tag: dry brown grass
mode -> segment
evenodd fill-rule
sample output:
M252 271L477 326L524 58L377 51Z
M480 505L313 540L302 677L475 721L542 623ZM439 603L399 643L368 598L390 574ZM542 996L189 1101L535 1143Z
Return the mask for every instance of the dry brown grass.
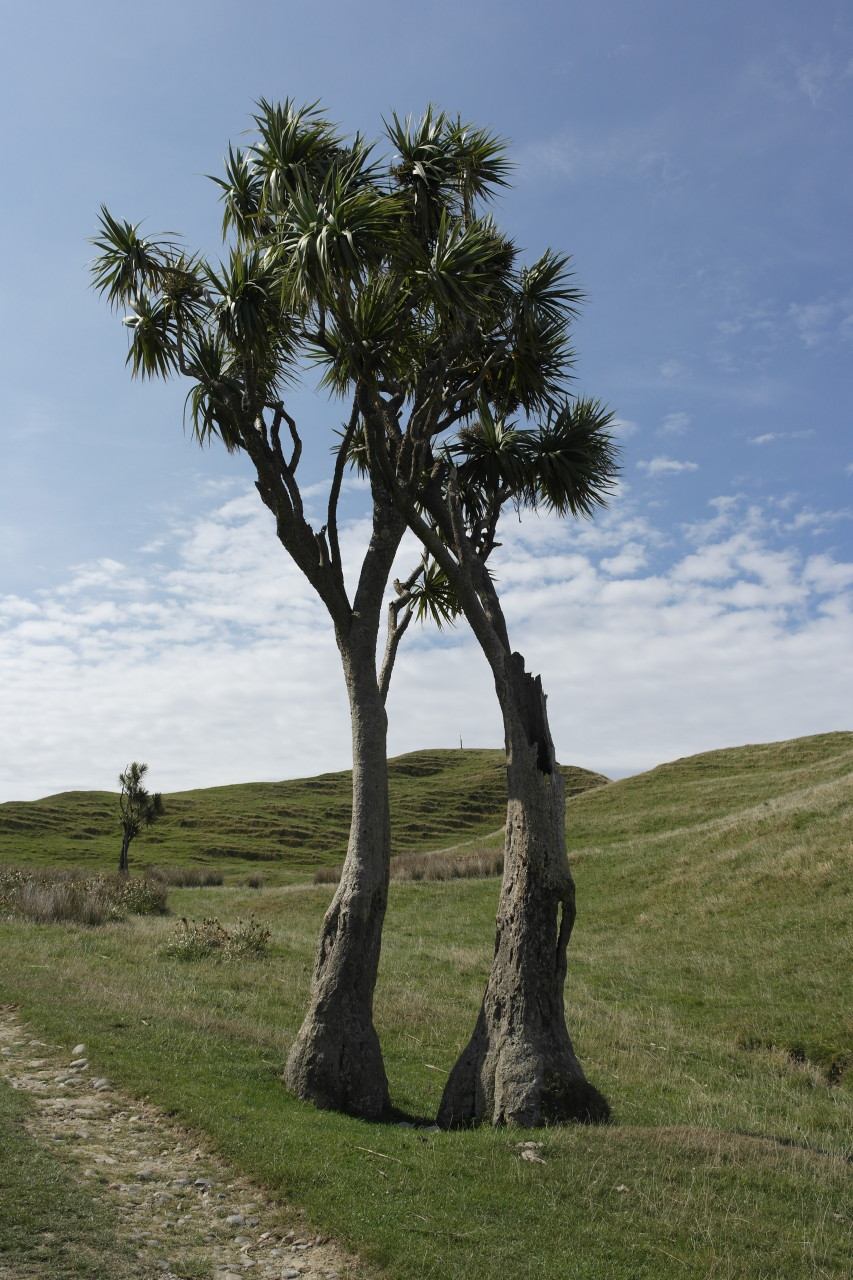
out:
M123 919L130 914L162 914L166 912L167 885L145 878L135 879L92 875L78 869L53 871L45 870L34 871L11 867L0 870L0 914L44 924L72 922L92 927Z
M157 881L167 886L184 888L195 887L222 886L225 877L221 871L211 868L206 868L182 866L160 866L153 864L148 864L145 868L145 874L148 879Z
M452 851L428 853L413 853L398 855L391 859L390 875L391 881L447 881L457 879L475 879L499 876L503 873L503 851L483 848L459 854ZM319 868L314 875L314 884L339 883L343 866Z

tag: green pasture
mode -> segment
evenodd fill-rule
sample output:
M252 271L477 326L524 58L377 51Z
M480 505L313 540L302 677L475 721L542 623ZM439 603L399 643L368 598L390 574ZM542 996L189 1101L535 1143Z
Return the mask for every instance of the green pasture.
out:
M318 867L339 864L346 854L351 804L351 773L347 771L298 780L214 787L165 795L165 815L131 844L131 865L140 868L147 862L172 865L192 864L218 867L229 877L258 869L274 883L301 878ZM389 760L389 782L394 820L394 853L427 850L486 835L502 825L506 816L504 753L492 750L434 750L409 754ZM97 870L113 870L117 865L121 839L117 793L72 791L31 802L0 803L0 861L32 865L78 865ZM569 765L563 769L569 796L607 781L600 775Z
M567 1004L570 1029L589 1076L611 1101L615 1119L609 1126L437 1133L398 1125L431 1123L447 1072L473 1026L492 953L497 880L393 884L375 1009L397 1116L370 1125L298 1103L281 1086L282 1064L305 1007L316 933L332 887L285 883L256 892L236 886L169 891L171 918L140 917L95 929L0 922L0 1000L14 1002L42 1038L67 1047L85 1040L93 1068L207 1133L224 1155L397 1280L491 1280L498 1275L554 1280L639 1280L675 1277L775 1280L853 1276L853 734L837 733L793 742L707 753L578 795L569 804L569 841L578 888L579 915L570 950ZM253 914L273 932L269 959L229 963L172 960L163 951L179 916L217 916L226 924ZM516 1143L539 1140L544 1164L523 1162ZM430 829L411 802L407 831Z

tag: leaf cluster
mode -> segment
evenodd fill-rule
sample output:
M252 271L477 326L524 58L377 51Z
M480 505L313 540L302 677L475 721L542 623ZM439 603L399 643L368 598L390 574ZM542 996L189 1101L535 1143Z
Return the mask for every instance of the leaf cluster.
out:
M158 793L150 794L144 785L144 778L148 770L148 764L133 761L119 776L120 792L120 824L126 836L130 839L135 838L143 828L149 826L163 814L164 810L162 795Z
M377 161L375 143L343 136L316 104L259 100L250 144L227 149L223 177L214 177L223 207L224 263L187 253L172 236L144 236L140 225L118 220L103 207L91 281L113 307L128 309L129 363L136 377L189 377L186 408L199 442L220 438L228 449L245 449L265 466L273 457L294 509L300 509L294 474L302 446L284 409L285 392L313 362L323 386L353 402L355 417L341 440L336 485L342 464L397 477L422 505L425 492L446 497L452 484L471 545L487 559L504 505L586 516L609 498L618 472L618 451L609 428L612 416L597 400L572 397L572 326L583 300L567 257L547 250L533 263L523 263L517 245L496 224L488 208L509 180L511 168L502 138L429 106L421 116L383 122L391 160ZM440 578L425 576L418 589L421 616L451 619ZM294 440L293 456L285 461L277 433L285 420Z

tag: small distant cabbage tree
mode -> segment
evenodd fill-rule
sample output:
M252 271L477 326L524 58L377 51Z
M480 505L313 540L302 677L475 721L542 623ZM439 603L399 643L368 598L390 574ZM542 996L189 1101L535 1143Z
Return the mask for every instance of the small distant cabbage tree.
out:
M121 788L120 799L120 824L123 832L118 874L126 876L129 872L129 848L132 841L146 828L156 821L164 812L161 793L150 794L143 783L149 765L133 761L119 776L118 780Z

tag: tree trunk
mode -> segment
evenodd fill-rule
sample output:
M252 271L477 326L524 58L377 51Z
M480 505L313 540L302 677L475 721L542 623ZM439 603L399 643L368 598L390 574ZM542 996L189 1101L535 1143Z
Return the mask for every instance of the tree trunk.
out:
M507 655L494 674L506 730L508 801L504 873L498 913L494 959L475 1031L452 1071L441 1102L437 1123L446 1128L475 1124L480 1121L529 1127L566 1120L603 1121L609 1117L609 1104L587 1080L574 1052L566 1025L563 992L566 973L566 951L575 916L574 885L566 855L564 782L555 761L540 678L525 673L522 655Z
M390 821L387 778L387 719L376 676L375 649L370 639L341 647L352 721L353 759L353 810L348 850L339 886L322 924L315 963L309 1008L286 1064L285 1083L299 1097L323 1108L340 1110L366 1118L379 1118L389 1107L388 1083L372 1016L373 1000L388 893L390 853Z
M124 833L122 841L118 874L125 876L129 874L129 847L131 840L129 833Z

